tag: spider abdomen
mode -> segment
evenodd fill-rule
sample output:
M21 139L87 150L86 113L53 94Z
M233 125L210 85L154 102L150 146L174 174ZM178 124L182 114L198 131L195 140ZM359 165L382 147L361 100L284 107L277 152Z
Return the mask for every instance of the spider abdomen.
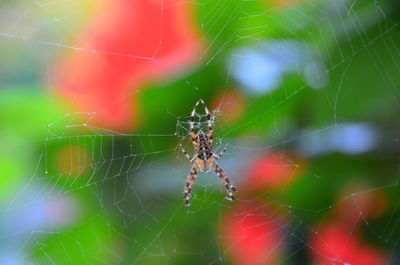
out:
M196 152L198 158L203 160L206 161L212 156L212 147L207 136L204 134L200 133L197 137L197 142L198 144Z

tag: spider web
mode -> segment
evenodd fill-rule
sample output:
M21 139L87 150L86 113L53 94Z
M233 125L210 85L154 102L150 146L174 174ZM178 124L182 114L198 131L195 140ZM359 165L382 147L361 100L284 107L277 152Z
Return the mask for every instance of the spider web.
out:
M172 4L159 0L160 12L186 4L194 9L200 30L207 41L202 53L197 56L199 63L184 75L170 78L166 83L151 84L149 89L124 92L123 99L139 94L149 121L137 132L124 132L95 125L96 113L84 112L64 113L55 106L57 100L49 95L55 92L52 81L58 77L51 70L60 53L72 50L87 54L94 52L91 46L74 46L69 38L80 39L74 32L84 23L89 1L0 1L1 24L0 28L2 101L1 158L7 187L0 199L0 264L363 264L367 258L373 264L398 264L399 202L396 196L399 190L397 118L399 98L398 91L400 64L398 4L391 2L346 0L269 2L265 1L177 1ZM191 155L188 115L198 98L211 99L205 102L211 110L215 129L214 149L220 152L227 143L229 148L219 162L238 189L236 203L225 200L225 189L214 173L200 175L194 186L189 209L183 206L183 185L191 166L179 151L178 144L183 143ZM270 172L286 174L285 183L249 182L254 162L265 157ZM115 56L154 62L158 60L144 54L98 50ZM231 101L239 93L245 103L241 110L242 116L231 122L230 110L241 105ZM200 108L196 128L208 129L204 113ZM373 255L384 257L385 263L375 260ZM161 24L159 33L161 41L165 33ZM20 106L28 101L33 107Z

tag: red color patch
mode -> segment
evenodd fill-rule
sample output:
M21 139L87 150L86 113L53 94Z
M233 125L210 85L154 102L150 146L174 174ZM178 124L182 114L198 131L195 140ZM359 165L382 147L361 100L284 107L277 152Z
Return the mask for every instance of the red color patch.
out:
M280 188L286 185L295 179L299 174L300 166L295 162L288 157L268 154L259 158L253 162L250 166L249 172L247 176L243 185L246 189L257 190L262 190L274 188Z
M116 130L130 130L136 127L140 117L136 92L147 82L181 72L199 58L200 48L200 37L194 26L189 8L190 3L174 0L155 1L151 0L120 0L116 1L101 1L90 24L77 36L78 42L72 45L83 48L83 50L72 50L56 65L56 78L55 86L58 95L72 105L74 111L83 112L96 112L91 123L106 128Z
M267 211L259 210L259 205L242 205L235 210L228 213L223 217L220 228L222 244L227 254L235 265L254 265L277 264L282 252L280 241L282 240L281 227L273 220L276 216L272 216Z
M337 224L333 224L325 225L320 228L318 232L313 238L310 243L312 248L311 251L316 260L318 260L318 264L325 265L341 265L345 264L360 265L384 265L388 264L381 253L377 250L361 241L357 236L352 233L355 231L347 231L349 230Z
M220 112L221 117L219 119L220 122L226 124L231 124L238 121L242 116L244 112L245 106L245 100L239 92L233 90L228 92L225 92L217 96L212 105L212 109L216 109L221 108L221 114Z

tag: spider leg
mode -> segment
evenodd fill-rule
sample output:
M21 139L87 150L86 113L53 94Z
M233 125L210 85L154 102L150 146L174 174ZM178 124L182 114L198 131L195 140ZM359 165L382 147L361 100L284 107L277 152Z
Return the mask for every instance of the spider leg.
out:
M213 129L212 124L211 115L206 105L202 99L198 100L201 102L203 106L206 113L207 121L208 123L209 137L210 144L212 145L213 141Z
M191 139L194 146L197 146L196 135L194 131L194 119L199 101L195 104L195 105L191 113L190 117L189 126L190 124L190 129Z
M189 200L191 195L192 190L192 186L195 182L197 177L198 169L198 165L196 164L194 164L188 176L187 177L185 184L184 193L185 206L187 207L190 206Z
M228 144L226 144L223 149L219 154L213 154L214 158L219 159L221 158L227 149Z
M213 165L214 168L216 173L223 184L224 184L227 191L229 197L226 197L227 200L231 200L231 201L235 200L234 195L232 195L236 192L236 188L233 185L228 177L223 170L215 160L212 165Z
M192 137L192 143L196 138L195 139L194 128L194 116L196 112L199 105L201 103L205 111L208 125L209 135L209 140L212 145L213 141L213 129L212 124L211 115L206 105L202 99L199 99L196 103L192 111L190 118L190 129Z
M189 161L189 162L193 163L195 158L194 156L192 159L181 143L179 143L179 148L180 146L181 151Z

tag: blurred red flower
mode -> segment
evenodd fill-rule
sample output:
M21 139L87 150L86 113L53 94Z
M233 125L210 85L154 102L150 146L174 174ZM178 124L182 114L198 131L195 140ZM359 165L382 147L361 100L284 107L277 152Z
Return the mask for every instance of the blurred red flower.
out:
M172 75L184 70L196 61L201 50L200 36L194 25L188 2L173 0L156 1L152 0L120 0L116 1L100 1L96 2L97 7L89 25L80 33L76 35L78 40L72 45L83 49L73 49L57 63L55 85L57 94L71 105L74 111L83 112L96 112L91 123L105 128L119 130L129 130L138 125L139 113L137 94L138 89L148 82Z
M339 202L334 209L335 219L345 225L349 225L354 226L363 224L361 222L365 219L373 220L378 218L384 214L388 207L387 196L382 190L376 190L364 185L353 183L351 183L344 188L339 196Z
M277 219L282 218L272 211L263 209L263 205L259 203L251 203L247 205L242 204L236 205L234 211L229 211L222 219L220 229L222 245L228 255L231 259L233 264L238 265L260 265L277 264L281 255L282 247L280 243L283 238L281 226L277 223Z
M249 168L249 172L246 177L242 185L245 189L256 190L263 190L276 188L280 188L288 184L296 179L299 175L302 167L291 158L289 156L275 153L276 154L267 154L262 156L258 158L251 164Z
M363 242L358 236L354 234L354 227L348 226L345 227L336 223L329 223L321 226L313 236L310 242L312 254L320 265L341 265L345 264L360 265L385 265L389 263L384 259L384 255L374 248Z
M233 90L227 92L225 91L222 93L217 95L212 104L212 109L221 109L219 121L224 124L230 124L238 121L242 116L244 112L245 108L245 100L243 96L238 92Z

